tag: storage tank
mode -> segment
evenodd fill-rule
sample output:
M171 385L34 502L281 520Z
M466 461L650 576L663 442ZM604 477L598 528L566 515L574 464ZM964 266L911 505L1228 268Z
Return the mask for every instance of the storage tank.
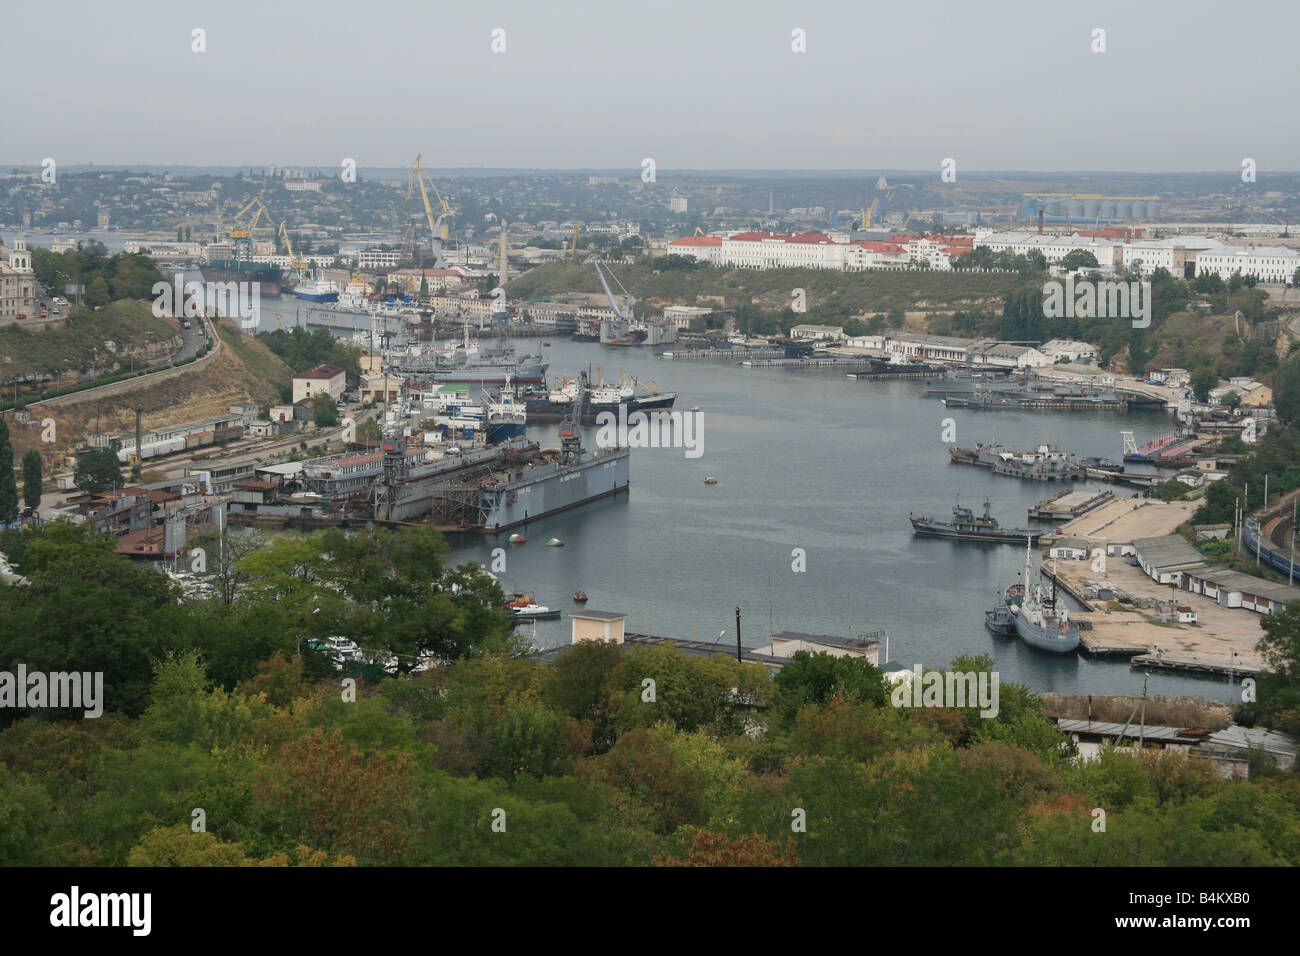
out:
M1116 214L1116 204L1114 200L1102 200L1099 205L1099 213L1102 218L1111 219L1115 218Z
M1129 201L1121 200L1116 202L1116 210L1115 214L1118 219L1127 219L1132 217L1132 211L1131 204Z
M1160 202L1156 201L1147 202L1147 217L1151 219L1159 219L1161 211L1161 207Z
M1084 205L1081 201L1073 200L1066 205L1068 210L1067 215L1072 219L1082 219L1084 215Z
M1100 215L1100 203L1096 200L1088 200L1083 203L1083 213L1085 217L1095 219Z

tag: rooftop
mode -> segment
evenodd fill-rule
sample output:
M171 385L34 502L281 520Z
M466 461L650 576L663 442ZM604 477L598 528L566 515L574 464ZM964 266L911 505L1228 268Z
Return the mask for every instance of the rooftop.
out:
M327 380L345 374L345 370L339 367L326 364L322 364L295 374L294 378L299 379L322 379Z

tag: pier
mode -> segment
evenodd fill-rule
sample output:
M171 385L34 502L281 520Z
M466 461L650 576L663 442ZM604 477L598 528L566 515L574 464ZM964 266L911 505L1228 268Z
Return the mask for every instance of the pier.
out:
M1058 493L1031 506L1028 510L1029 517L1055 521L1068 521L1086 514L1098 508L1115 497L1114 492L1108 491L1097 493L1086 491L1067 490Z
M742 348L740 349L700 349L665 351L661 354L663 358L674 360L733 360L739 363L746 359L771 359L784 358L786 354L784 349L780 348L752 349Z

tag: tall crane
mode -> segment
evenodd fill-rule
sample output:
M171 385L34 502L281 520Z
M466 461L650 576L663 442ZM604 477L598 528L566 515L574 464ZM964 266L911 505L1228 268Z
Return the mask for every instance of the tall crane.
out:
M623 323L631 323L633 316L633 298L619 280L610 271L609 275L619 287L623 295L616 299L606 279L606 270L601 269L601 262L597 253L589 256L584 260L584 264L594 264L604 291L617 318Z
M240 260L251 260L253 254L252 247L254 232L263 215L270 221L271 216L260 196L256 196L234 215L234 223L229 234L234 243L235 259ZM248 222L243 221L246 214L256 208L256 212Z
M438 191L432 181L423 170L421 164L422 154L418 154L416 159L409 169L407 201L411 200L417 183L419 189L426 217L431 234L431 249L435 257L434 268L438 267L441 261L442 243L450 237L449 221L455 214L447 202ZM427 191L431 190L438 201L439 207L436 217Z
M284 239L290 260L290 275L297 278L305 278L309 271L309 265L304 259L300 259L295 253L286 226L287 219L279 224L279 234Z

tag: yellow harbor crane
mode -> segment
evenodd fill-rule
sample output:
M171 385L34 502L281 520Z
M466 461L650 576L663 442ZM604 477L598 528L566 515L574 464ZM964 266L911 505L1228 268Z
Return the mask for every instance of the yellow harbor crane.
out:
M272 218L260 196L256 196L239 211L235 214L229 236L234 244L234 255L237 260L251 260L253 255L254 231L264 215L269 222ZM251 219L245 221L245 216L253 209L257 209Z
M445 199L441 196L433 182L423 170L421 164L422 154L419 154L409 169L407 199L408 203L413 196L415 187L418 185L431 236L431 249L435 255L435 268L441 260L442 243L451 237L449 221L455 214ZM436 217L427 190L431 190L438 201L439 207Z
M287 219L279 224L279 235L284 239L290 260L290 275L301 278L306 276L310 271L308 263L295 254L286 225Z

